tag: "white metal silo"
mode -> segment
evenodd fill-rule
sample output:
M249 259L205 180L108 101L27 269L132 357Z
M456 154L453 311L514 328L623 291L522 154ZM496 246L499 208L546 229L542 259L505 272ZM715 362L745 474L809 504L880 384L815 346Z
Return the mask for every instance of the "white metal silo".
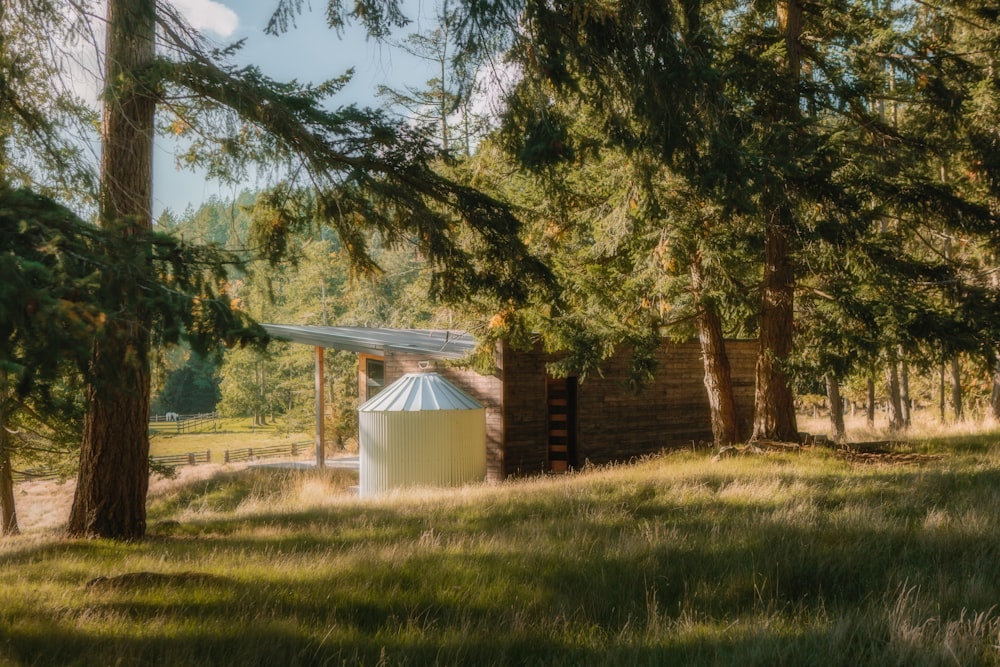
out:
M401 377L358 408L359 420L360 495L364 497L379 495L391 490L408 486L455 486L483 480L486 474L486 439L484 406L437 373L411 373Z

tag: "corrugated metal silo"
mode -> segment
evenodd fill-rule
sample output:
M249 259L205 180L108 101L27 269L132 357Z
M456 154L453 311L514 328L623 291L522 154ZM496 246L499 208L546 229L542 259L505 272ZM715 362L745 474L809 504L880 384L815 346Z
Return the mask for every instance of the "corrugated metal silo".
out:
M416 485L439 486L455 486L484 479L486 474L485 407L437 373L412 373L403 376L359 407L360 496L367 497L382 494L393 489Z

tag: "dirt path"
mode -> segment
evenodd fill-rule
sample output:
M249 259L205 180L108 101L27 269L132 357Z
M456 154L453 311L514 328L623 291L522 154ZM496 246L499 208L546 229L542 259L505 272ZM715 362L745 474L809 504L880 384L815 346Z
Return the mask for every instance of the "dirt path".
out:
M75 488L75 479L63 482L53 481L32 481L15 484L15 502L19 526L23 533L58 531L66 525L71 507ZM170 493L173 489L191 482L209 478L222 470L238 470L246 467L245 462L225 465L217 464L177 467L178 476L174 479L165 479L154 475L150 480L149 497L154 497Z

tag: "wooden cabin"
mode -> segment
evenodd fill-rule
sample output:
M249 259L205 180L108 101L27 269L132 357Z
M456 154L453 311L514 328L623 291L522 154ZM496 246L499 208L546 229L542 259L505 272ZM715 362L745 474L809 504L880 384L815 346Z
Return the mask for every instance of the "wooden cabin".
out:
M591 375L581 382L573 377L561 379L550 377L545 366L554 358L538 349L523 352L503 343L497 344L495 373L487 375L455 367L447 362L460 359L473 350L477 342L468 334L442 331L264 325L273 337L321 347L350 350L359 354L359 395L362 402L407 373L434 369L486 406L488 480L501 480L511 476L563 471L590 463L625 461L644 455L712 440L709 405L703 380L704 374L699 343L664 343L657 354L658 365L654 380L635 393L628 387L630 350L622 350L604 364L601 376ZM728 341L727 346L739 419L748 427L752 419L757 341Z

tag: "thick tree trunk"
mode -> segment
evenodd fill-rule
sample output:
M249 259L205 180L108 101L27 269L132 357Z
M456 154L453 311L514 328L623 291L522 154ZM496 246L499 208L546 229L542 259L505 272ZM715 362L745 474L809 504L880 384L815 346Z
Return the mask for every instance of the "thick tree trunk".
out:
M866 420L868 428L874 428L875 422L875 386L874 377L869 376L867 380Z
M889 358L885 372L886 381L887 401L890 431L895 432L903 430L905 423L903 417L901 403L899 378L898 367L894 358Z
M798 441L798 432L793 395L783 366L792 349L793 328L794 273L790 256L788 233L788 225L777 212L769 218L765 234L765 262L760 334L760 347L756 368L755 407L753 440L771 439L785 441Z
M713 436L716 446L727 445L741 441L731 376L730 366L722 334L721 324L717 312L707 305L698 316L698 327L704 366L704 381L710 405Z
M840 392L839 382L837 378L831 374L826 374L827 397L830 409L831 433L833 441L837 443L843 443L846 439L846 432L843 403Z
M0 533L5 536L15 535L19 533L19 526L16 513L10 452L4 443L0 443L0 521L2 521L2 529ZM5 439L0 434L0 440Z
M69 535L132 540L145 536L149 453L148 426L150 386L149 355L149 319L133 280L109 270L105 276L107 293L122 294L118 310L95 345L90 368L78 480L68 528ZM107 8L107 46L105 56L105 98L103 112L100 217L102 226L127 238L152 229L152 169L155 98L139 78L154 59L155 0L109 0ZM146 270L146 265L138 263L138 270Z
M788 196L783 183L772 183L768 186L770 206L765 222L764 239L765 250L759 342L760 346L756 369L755 410L752 440L771 439L787 441L798 441L798 432L793 396L784 367L792 348L794 316L793 310L795 274L792 258L791 242L795 223ZM786 44L785 74L787 95L781 113L789 120L796 120L801 116L800 99L802 7L797 0L779 0L776 7L778 23Z
M13 484L13 475L11 455L10 439L7 429L7 409L4 401L0 400L0 534L7 536L19 534L19 527L16 514ZM5 383L0 376L0 388Z
M952 403L955 422L964 421L963 395L961 377L961 363L959 358L956 354L951 360L952 390Z
M719 447L740 441L739 425L732 385L730 365L724 343L721 322L717 311L711 303L702 303L696 319L704 366L704 380L710 407L714 444ZM700 259L696 257L691 266L692 288L699 297L703 296L704 280Z

